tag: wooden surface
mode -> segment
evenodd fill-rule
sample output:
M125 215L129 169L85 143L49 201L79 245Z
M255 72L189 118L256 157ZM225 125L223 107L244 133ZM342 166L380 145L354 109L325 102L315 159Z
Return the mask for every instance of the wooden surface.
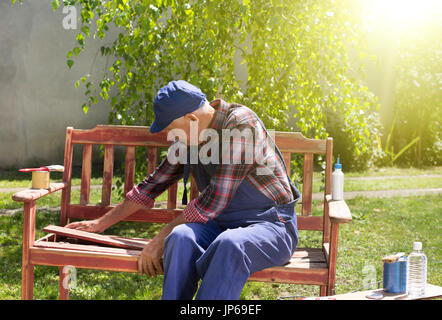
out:
M417 298L410 298L404 293L390 293L386 292L382 289L369 290L343 294L332 296L329 298L336 298L336 300L376 300L374 299L370 299L365 296L375 292L379 292L383 293L384 297L379 300L419 300L432 299L442 297L442 287L436 286L431 284L427 284L426 288L426 292L425 296Z
M337 200L339 201L332 200L330 195L327 195L326 197L329 208L329 213L328 211L329 217L331 222L342 223L347 223L351 221L352 220L352 216L350 211L345 201L343 200Z
M75 238L92 242L99 244L109 245L110 246L129 249L135 249L142 250L146 243L145 241L135 240L128 238L119 237L115 237L82 231L58 226L49 225L49 226L43 228L43 231L54 234L69 237Z
M51 183L49 188L47 189L28 189L20 191L14 194L12 197L13 200L21 202L27 202L36 200L46 195L57 191L62 189L66 187L66 183L62 182L53 182L55 183Z

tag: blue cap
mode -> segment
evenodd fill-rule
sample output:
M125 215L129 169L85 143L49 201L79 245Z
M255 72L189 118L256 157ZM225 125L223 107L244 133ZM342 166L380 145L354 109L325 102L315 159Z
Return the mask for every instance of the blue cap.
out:
M342 164L340 162L340 156L338 156L337 162L334 167L336 169L342 169Z
M183 80L176 81L172 81L160 89L157 94L153 104L155 119L149 130L153 133L161 131L167 127L172 122L176 119L181 117L197 109L202 106L206 99L206 95L197 87Z

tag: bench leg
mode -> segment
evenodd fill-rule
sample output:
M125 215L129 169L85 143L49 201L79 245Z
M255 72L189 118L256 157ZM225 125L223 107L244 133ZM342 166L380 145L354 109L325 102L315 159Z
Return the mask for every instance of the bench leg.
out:
M60 267L59 270L59 299L62 300L68 300L69 298L69 268L65 267Z
M325 285L321 286L320 287L320 294L321 298L322 296L326 296L327 294L327 286Z
M27 263L23 263L22 268L22 281L21 296L22 300L32 300L33 298L33 294L34 272L34 267L33 265L26 262Z
M30 258L30 248L33 246L35 237L35 223L36 201L24 202L23 236L22 257L22 281L21 296L23 300L32 300L33 298L34 267L31 263Z

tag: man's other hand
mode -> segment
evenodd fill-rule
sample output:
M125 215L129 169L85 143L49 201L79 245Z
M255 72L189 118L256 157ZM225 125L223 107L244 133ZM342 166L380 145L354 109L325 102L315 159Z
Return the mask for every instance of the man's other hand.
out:
M65 226L67 228L75 229L77 230L95 233L100 233L104 231L101 226L98 220L91 220L87 221L80 221L71 223Z
M155 277L158 275L163 274L163 269L162 260L164 237L158 236L152 239L144 248L141 253L138 259L138 269L141 274L145 274L149 276L153 276Z

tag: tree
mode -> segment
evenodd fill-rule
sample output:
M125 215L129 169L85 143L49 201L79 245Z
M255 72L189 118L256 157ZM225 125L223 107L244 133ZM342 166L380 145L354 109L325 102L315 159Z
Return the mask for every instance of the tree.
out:
M296 130L311 138L324 138L332 133L341 139L334 144L347 168L362 168L368 164L372 156L376 133L379 127L377 112L379 107L376 98L359 79L367 49L360 33L360 7L356 0L308 0L302 1L280 0L228 0L224 1L206 0L181 1L177 0L63 0L64 6L75 5L81 12L80 31L76 37L76 46L66 55L69 68L73 67L75 58L85 47L87 38L107 38L111 27L118 31L118 36L101 49L101 55L112 62L97 84L86 75L77 82L77 86L83 84L87 100L82 106L85 113L101 98L110 101L112 109L109 115L109 123L128 125L149 125L153 119L152 101L157 90L168 81L179 78L186 80L200 87L210 99L221 96L230 101L242 103L254 109L268 127L278 130ZM240 55L248 71L247 83L242 83L235 73L234 54ZM61 0L52 0L54 11L60 6Z

